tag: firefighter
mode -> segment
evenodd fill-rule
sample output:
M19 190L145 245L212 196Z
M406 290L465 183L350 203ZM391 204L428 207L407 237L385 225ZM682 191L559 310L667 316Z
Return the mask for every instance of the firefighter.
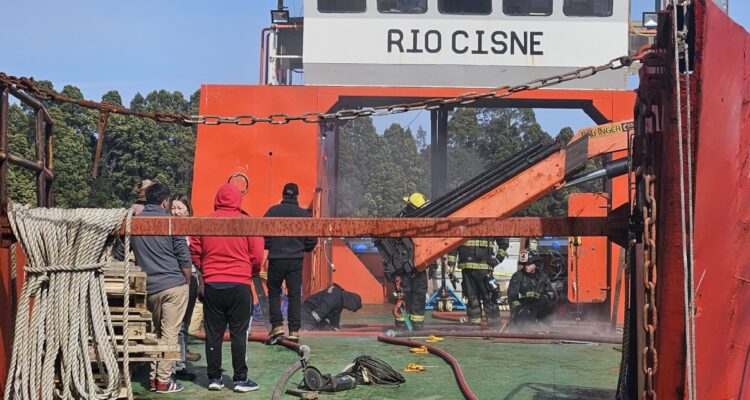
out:
M346 291L338 285L334 283L332 286L311 296L303 303L301 315L302 327L303 330L336 330L340 329L340 321L343 308L355 312L362 308L362 304L361 297L356 293Z
M408 328L407 323L407 317L414 331L423 329L424 324L426 300L427 288L428 284L427 271L415 271L400 277L400 284L404 302L404 312L399 316L395 316L395 325L398 330L405 330ZM398 215L398 217L410 217L428 202L427 198L421 193L416 192L402 199L407 203L405 207Z
M481 327L483 310L489 325L492 329L499 329L501 324L497 301L499 296L498 287L493 274L493 269L504 259L508 245L507 238L500 239L500 246L497 240L489 238L476 238L466 242L454 252L448 255L448 267L462 271L462 292L468 303L467 314L470 323Z
M546 274L540 270L540 257L536 252L524 250L519 256L519 264L523 267L512 275L508 289L508 297L511 307L511 324L516 328L525 324L543 321L553 312L556 304L557 294Z

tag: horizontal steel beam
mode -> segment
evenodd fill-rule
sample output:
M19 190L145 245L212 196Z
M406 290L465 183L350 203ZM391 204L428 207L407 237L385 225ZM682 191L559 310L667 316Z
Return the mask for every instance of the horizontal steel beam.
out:
M533 217L511 218L301 218L238 218L186 217L135 217L132 221L131 234L136 235L239 236L301 236L324 237L373 237L377 238L396 237L424 238L447 237L522 237L545 236L607 236L609 230L607 217L563 217L541 218Z

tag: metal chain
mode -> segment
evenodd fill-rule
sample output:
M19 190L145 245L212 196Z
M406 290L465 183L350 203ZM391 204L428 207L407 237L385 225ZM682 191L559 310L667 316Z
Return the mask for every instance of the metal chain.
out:
M641 59L646 51L645 46L637 55L617 57L602 65L584 67L562 74L535 80L520 85L496 87L484 92L469 92L450 98L433 98L411 103L405 103L372 107L345 109L329 113L317 112L309 112L297 115L282 113L276 113L265 116L258 116L247 114L230 117L217 115L195 115L137 111L105 102L95 102L90 100L69 98L47 88L41 87L31 78L10 76L0 71L0 84L24 91L41 100L54 100L111 113L149 118L159 122L176 123L188 126L197 125L214 125L231 124L241 126L250 126L260 123L266 123L272 125L281 125L296 121L308 123L319 123L324 121L337 120L345 121L356 118L397 114L417 110L431 110L450 105L468 105L480 100L504 98L521 92L549 87L573 80L584 79L603 71L622 69Z
M657 277L658 273L657 264L656 241L657 236L656 223L658 217L656 195L656 177L653 157L654 151L654 129L647 126L649 121L653 124L656 116L653 111L653 104L647 99L645 103L640 105L636 123L637 136L640 140L641 158L636 173L639 179L638 186L638 202L643 221L642 243L643 247L643 277L645 302L643 308L643 324L645 339L645 346L642 351L642 368L645 379L645 386L642 395L642 399L656 399L657 395L654 386L655 375L658 370L658 352L656 348L656 335L658 323L658 315L656 299Z

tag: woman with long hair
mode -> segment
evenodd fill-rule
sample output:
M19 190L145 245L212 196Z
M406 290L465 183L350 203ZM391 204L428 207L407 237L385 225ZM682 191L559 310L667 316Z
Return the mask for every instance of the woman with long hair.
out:
M191 279L189 287L189 298L187 307L179 335L180 335L179 341L181 349L181 360L175 363L175 378L183 380L194 380L197 376L187 368L187 361L197 361L201 358L201 354L190 352L188 349L189 335L188 330L198 296L200 279L198 271L193 266ZM170 199L170 212L172 216L179 217L186 217L194 215L189 198L186 194L180 194Z

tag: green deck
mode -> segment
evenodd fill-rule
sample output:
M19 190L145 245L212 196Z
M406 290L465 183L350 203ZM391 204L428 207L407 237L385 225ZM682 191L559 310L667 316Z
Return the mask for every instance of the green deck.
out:
M542 344L496 343L489 340L448 338L443 342L435 344L450 353L460 362L470 387L479 399L610 399L614 397L620 357L619 345L605 344ZM325 373L337 373L359 355L366 354L381 358L399 370L411 362L427 366L427 372L404 374L408 382L397 389L362 386L350 391L320 397L335 399L402 399L419 400L458 399L462 397L449 366L441 359L432 355L418 355L410 353L407 347L379 343L375 337L303 336L302 342L312 349L311 364ZM279 346L268 346L251 342L248 346L249 377L259 383L260 390L247 394L237 394L226 388L220 392L210 392L206 389L205 358L195 364L194 369L199 376L196 382L185 382L185 391L173 395L151 394L145 385L147 375L144 369L135 376L133 387L137 398L223 399L230 398L269 399L279 375L298 358L295 353ZM365 314L347 316L346 323L387 322L388 316ZM224 350L225 384L229 383L231 376L230 344L225 341ZM194 341L190 350L204 354L203 342ZM290 382L296 384L301 378L298 372Z

